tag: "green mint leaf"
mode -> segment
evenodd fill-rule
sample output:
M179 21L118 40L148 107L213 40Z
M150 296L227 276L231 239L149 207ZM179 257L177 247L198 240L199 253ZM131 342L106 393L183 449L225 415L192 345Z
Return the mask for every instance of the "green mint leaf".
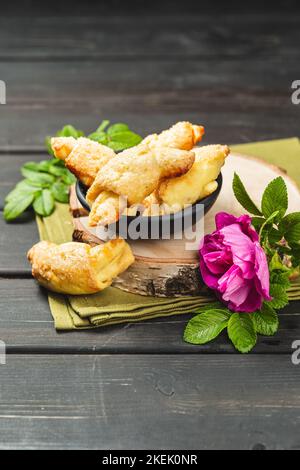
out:
M5 198L5 202L8 202L14 199L18 199L19 197L24 195L35 194L40 189L36 186L32 185L25 180L23 180L17 184L13 190L9 192Z
M234 194L236 198L243 208L247 210L250 213L259 216L263 215L262 214L261 212L252 200L248 194L239 176L235 173L234 176L232 186Z
M268 303L264 303L260 311L254 312L252 316L257 333L268 336L272 336L277 332L279 325L279 321L277 313Z
M65 167L64 161L54 157L49 160L50 161L50 165L52 166L56 166Z
M39 170L39 164L38 162L30 161L23 164L24 165L20 168L23 168L34 171L38 172Z
M85 135L84 134L84 133L73 126L71 125L66 125L59 131L58 131L56 135L59 137L71 137L78 138Z
M133 132L129 131L125 131L123 132L117 132L110 136L110 140L107 145L111 148L116 151L120 151L134 146L139 144L141 142L142 138L138 135Z
M218 336L221 332L227 325L230 314L228 310L222 309L212 309L204 312L193 317L188 323L185 329L184 334L184 341L194 344L204 344L210 341Z
M76 182L76 178L68 169L67 172L61 176L61 180L66 184L69 186L75 183Z
M46 173L42 173L35 171L30 170L23 167L22 166L21 171L22 175L27 179L32 182L34 182L42 184L52 184L55 180L54 176L51 175Z
M108 120L103 120L99 126L96 130L96 132L99 132L104 131L106 127L110 124L110 121Z
M54 198L50 190L48 189L44 189L35 199L33 203L33 207L36 213L42 216L46 216L50 215L53 211L55 206L54 202Z
M268 302L269 303L267 304L276 309L278 309L282 308L288 304L288 298L285 286L284 285L276 284L271 284L270 287L270 295L272 298L272 300Z
M20 193L19 196L8 201L4 208L3 215L5 220L7 221L11 221L18 217L19 216L30 206L34 199L34 195L33 193L29 194L24 193L24 194Z
M47 136L45 140L45 145L47 150L49 154L50 155L54 157L54 153L51 145L51 136Z
M107 129L107 133L110 137L111 136L116 133L129 131L129 126L123 123L117 123L112 125Z
M52 159L47 159L49 160L44 160L40 161L38 165L39 165L38 170L38 171L43 172L48 172L50 167L51 167L52 163L51 162Z
M69 186L61 182L57 181L58 182L55 182L51 188L52 193L56 201L63 203L68 203L69 199Z
M255 346L257 339L256 331L255 330L253 321L251 317L252 314L244 313L235 313L231 315L228 324L228 333L229 337L233 344L236 349L242 353L247 353Z
M55 176L64 176L68 174L69 172L70 171L66 168L61 167L56 165L51 165L51 167L49 169L49 173Z
M96 131L88 136L88 138L102 144L102 145L106 145L108 141L108 139L106 133L102 131Z
M262 206L261 204L263 215L268 219L274 212L279 211L279 218L282 218L286 211L288 207L288 199L287 188L283 178L280 176L270 182L266 188L263 194L262 199Z

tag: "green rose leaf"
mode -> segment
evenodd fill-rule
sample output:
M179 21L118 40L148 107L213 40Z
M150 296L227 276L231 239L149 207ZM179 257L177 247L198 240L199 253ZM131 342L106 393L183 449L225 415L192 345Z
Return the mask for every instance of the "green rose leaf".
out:
M288 197L286 185L281 175L270 182L266 188L263 194L262 199L262 209L263 215L268 219L274 212L279 211L279 217L282 218L286 211L288 207Z
M273 299L267 304L270 306L276 309L278 309L282 308L288 304L288 296L286 291L286 287L284 285L276 284L271 284L270 287L270 295Z
M49 189L45 189L41 191L41 192L35 199L33 203L33 207L36 213L42 216L46 216L50 215L53 211L55 206L54 199L53 195Z
M271 285L278 284L286 289L287 289L290 287L290 283L289 279L290 271L289 269L285 268L286 269L279 272L277 271L270 272L270 283Z
M55 180L54 176L51 175L47 173L42 173L35 171L22 167L21 170L22 175L27 179L32 182L43 184L52 184Z
M288 229L285 233L284 235L285 239L290 243L288 244L299 243L300 241L300 222L296 224L295 224Z
M69 200L69 186L61 182L57 181L58 182L55 182L51 188L52 193L56 201L63 203L67 203Z
M233 344L236 349L242 353L247 353L255 346L257 339L256 331L255 330L253 321L251 317L252 314L244 313L235 313L231 315L228 324L228 333L229 337Z
M218 336L224 328L226 328L230 314L229 310L221 309L211 309L204 312L193 317L188 323L185 329L184 334L184 341L194 344L204 344L210 341Z
M245 209L250 213L259 216L263 215L262 214L261 212L252 200L248 194L239 176L235 173L234 175L232 187L233 187L233 191L235 196L238 201L242 206Z
M264 223L265 222L265 218L261 217L252 217L251 220L252 224L257 232L259 231L261 227Z
M254 312L253 317L255 328L258 333L263 335L270 336L274 335L278 331L279 323L278 316L276 312L268 303L264 303L260 311Z
M34 199L34 194L32 193L19 193L18 197L14 197L14 198L8 201L4 208L3 215L5 220L7 221L11 221L18 217L20 215L30 206Z

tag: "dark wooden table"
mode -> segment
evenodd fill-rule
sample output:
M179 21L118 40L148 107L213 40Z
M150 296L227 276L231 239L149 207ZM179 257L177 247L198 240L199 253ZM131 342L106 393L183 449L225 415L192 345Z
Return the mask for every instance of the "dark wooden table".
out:
M300 338L300 303L294 303L280 315L280 333L270 338L261 337L250 355L236 354L224 332L216 342L201 347L191 346L182 342L182 333L188 316L154 320L143 323L110 327L86 332L57 333L54 329L45 293L32 281L25 253L38 238L34 217L27 215L24 220L9 224L0 219L0 339L7 344L7 365L0 365L0 448L157 448L198 449L235 448L300 449L300 412L299 379L300 367L291 363L292 342ZM223 11L188 8L186 2L176 11L169 0L156 11L142 11L135 1L135 9L129 12L119 1L113 11L96 2L92 7L72 3L66 13L49 6L42 13L40 4L31 15L25 6L35 2L25 2L21 11L8 6L0 20L0 78L7 84L7 104L0 107L0 202L2 210L5 193L20 179L19 168L23 161L45 158L44 138L68 122L87 131L94 129L103 118L126 122L143 135L165 127L178 120L185 119L205 124L207 130L206 143L238 143L299 135L300 106L291 104L291 82L299 78L300 15L293 2L280 11L258 9L256 13L233 9Z

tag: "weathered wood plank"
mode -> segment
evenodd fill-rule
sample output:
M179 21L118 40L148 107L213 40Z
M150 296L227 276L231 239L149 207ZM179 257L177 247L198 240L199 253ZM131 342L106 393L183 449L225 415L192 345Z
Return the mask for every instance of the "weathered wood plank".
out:
M18 276L25 275L30 276L30 266L26 258L26 253L31 246L39 240L38 234L33 212L32 211L28 211L19 218L12 222L8 223L3 220L1 212L0 215L0 276L17 274Z
M179 57L184 61L191 58L198 59L205 57L229 58L233 57L250 58L282 56L289 57L298 57L298 52L295 46L300 41L299 22L299 14L284 16L272 11L259 15L227 14L211 15L201 11L201 15L189 15L177 16L172 6L173 15L161 16L144 15L142 22L139 16L126 16L116 12L119 16L73 16L73 7L70 17L43 17L0 18L0 58L11 60L52 60L57 59L66 61L75 60L87 60L91 58L114 58L121 60L132 58L163 58L167 60L173 57Z
M234 142L258 140L297 135L298 107L290 103L290 87L294 78L294 60L288 60L284 56L271 60L245 60L241 67L241 60L213 60L189 61L183 65L181 60L161 61L139 61L138 65L133 61L128 61L125 68L123 62L109 60L105 62L74 62L65 64L49 62L41 63L15 63L1 62L1 78L7 82L7 105L0 107L1 130L0 143L2 150L16 148L43 148L45 135L53 133L64 124L71 122L87 131L94 129L102 118L126 121L139 132L143 134L162 128L179 119L187 119L203 122L207 128L206 142L217 141ZM19 76L22 76L22 86L20 86Z
M221 109L221 102L218 108L211 106L205 107L202 99L198 100L198 111L180 108L176 108L176 100L172 101L170 105L163 105L159 100L148 106L140 103L138 108L130 110L130 101L126 109L122 108L122 103L99 103L99 107L94 107L92 103L81 104L75 107L70 103L62 109L51 107L9 107L8 105L0 107L1 132L0 137L0 148L1 152L14 151L27 151L30 159L30 151L42 152L44 148L44 140L46 135L51 135L64 125L70 123L87 132L94 130L97 125L103 118L107 118L114 122L125 122L142 135L147 135L151 132L166 128L179 120L187 120L204 123L207 131L203 143L239 143L280 138L286 138L299 135L298 119L299 115L299 107L291 105L288 98L286 106L269 107L264 103L257 104L256 108L243 109L242 105L233 109L229 107ZM272 99L276 100L275 94ZM252 97L253 102L256 97Z
M56 333L54 328L45 291L38 287L32 279L0 279L0 339L5 342L10 353L91 353L95 354L104 353L126 353L130 354L145 353L185 353L189 354L206 353L236 353L224 332L216 341L202 346L194 346L183 342L182 335L186 324L191 315L155 319L150 321L133 324L118 325L91 330ZM280 332L274 337L260 337L257 345L253 352L258 354L263 353L290 353L292 341L300 337L300 302L295 302L280 315Z
M212 355L208 357L183 355L87 356L8 356L6 366L0 366L0 389L1 393L0 414L0 448L5 449L41 448L46 449L216 449L251 449L261 447L268 449L299 449L300 402L299 391L300 366L293 366L289 356L277 355L274 367L274 356L232 356Z

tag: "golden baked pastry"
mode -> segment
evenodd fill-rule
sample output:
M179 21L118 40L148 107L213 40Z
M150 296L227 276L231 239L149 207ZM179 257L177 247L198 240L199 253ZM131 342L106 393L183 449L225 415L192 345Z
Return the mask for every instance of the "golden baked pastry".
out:
M153 134L146 137L142 142L150 146L151 149L154 146L164 146L176 148L183 150L190 150L201 140L204 133L204 126L194 125L186 121L182 122L178 122L168 129L164 131L159 134Z
M66 167L81 181L88 187L93 183L100 168L106 164L111 158L115 157L115 152L108 147L90 139L82 137L76 139L72 137L55 137L51 139L51 146L56 157L64 161Z
M87 244L74 242L66 243L59 245L46 241L39 242L30 249L27 255L28 259L32 265L32 275L41 285L52 291L67 294L90 294L98 292L111 285L113 279L128 268L135 261L130 247L124 240L119 238L110 241L104 244L93 247Z
M184 208L185 205L192 204L214 192L217 188L217 182L215 181L218 176L226 158L230 152L229 146L224 145L210 145L192 149L195 154L195 161L190 170L185 174L179 177L165 180L161 184L155 194L158 201L169 207L169 212L175 212Z
M86 198L91 208L89 216L89 222L90 226L103 225L117 221L125 207L140 203L156 189L163 178L169 178L186 173L192 167L195 157L194 152L170 147L158 146L153 146L151 149L146 143L141 143L140 145L126 150L119 154L100 169L94 182L87 192ZM109 219L107 219L108 207L111 209L113 204L114 210L110 212ZM105 217L101 216L105 213ZM107 200L109 197L109 204Z

